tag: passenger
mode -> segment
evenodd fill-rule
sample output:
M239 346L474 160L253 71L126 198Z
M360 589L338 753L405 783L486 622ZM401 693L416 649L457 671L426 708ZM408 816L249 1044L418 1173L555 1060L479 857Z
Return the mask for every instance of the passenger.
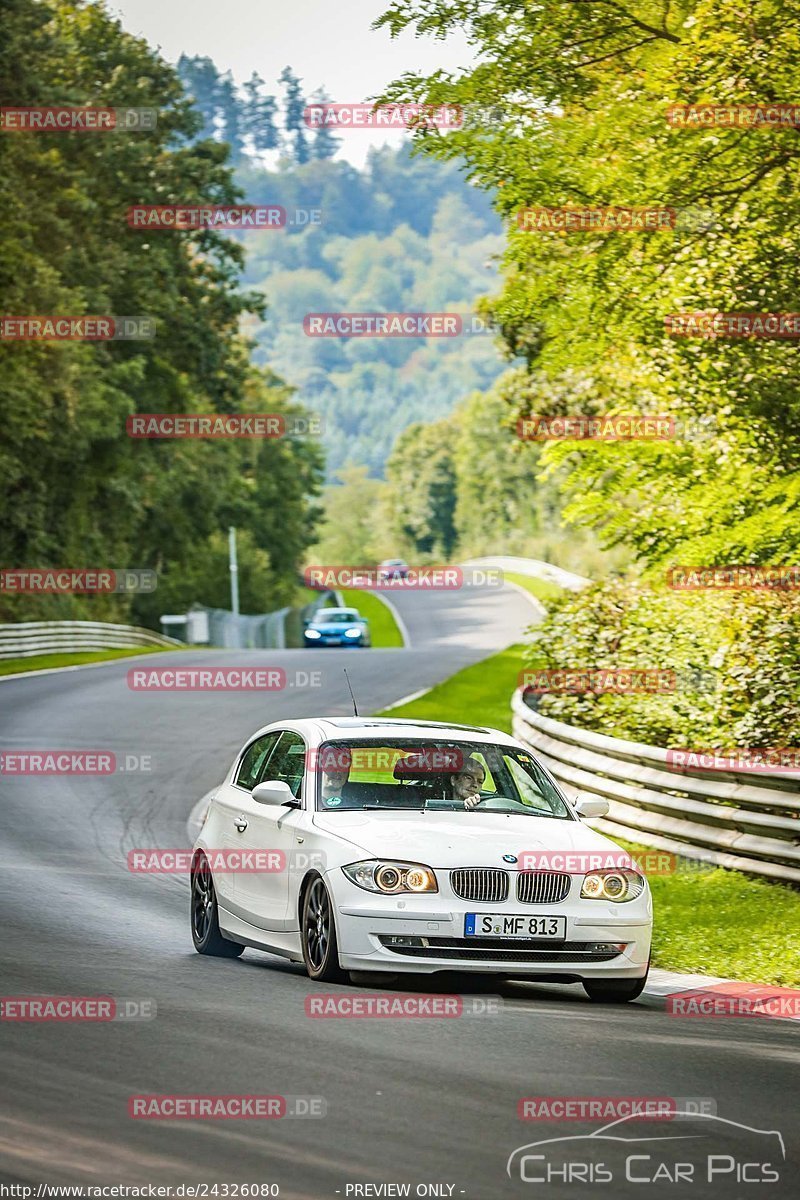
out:
M327 747L320 757L320 765L322 772L322 780L321 789L322 803L325 808L334 808L342 805L352 763L352 754L348 747Z
M480 791L485 780L486 774L484 767L477 758L471 757L465 760L459 770L451 776L451 783L452 799L458 804L469 810L474 809L481 801Z

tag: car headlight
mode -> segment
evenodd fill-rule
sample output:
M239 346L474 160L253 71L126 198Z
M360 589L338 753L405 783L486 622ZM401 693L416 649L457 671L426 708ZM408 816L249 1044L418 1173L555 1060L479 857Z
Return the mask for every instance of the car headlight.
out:
M359 887L372 892L383 894L438 892L436 876L431 868L420 864L380 860L368 860L341 867L346 876Z
M356 637L360 636L362 632L360 628L350 628L345 631L345 637Z
M626 869L591 872L585 875L581 889L580 898L622 902L633 900L640 895L644 887L644 878L635 871Z
M318 639L322 636L319 631L311 629L307 629L305 632L305 637L314 640Z

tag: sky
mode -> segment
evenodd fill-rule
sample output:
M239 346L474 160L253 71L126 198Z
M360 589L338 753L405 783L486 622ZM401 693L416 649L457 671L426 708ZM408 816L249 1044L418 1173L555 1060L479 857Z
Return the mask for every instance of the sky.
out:
M407 71L429 72L439 67L452 70L468 65L474 57L461 33L442 41L431 38L415 38L411 31L391 40L387 30L371 31L371 22L388 7L388 0L339 0L338 4L319 0L291 0L287 4L269 0L107 0L107 6L129 32L142 36L168 60L175 63L180 54L210 56L222 72L230 70L239 83L256 71L267 83L269 91L278 91L277 77L286 64L301 78L307 96L323 85L334 102L359 102L380 93L388 82ZM338 157L362 166L370 144L397 143L409 135L360 130L344 134Z

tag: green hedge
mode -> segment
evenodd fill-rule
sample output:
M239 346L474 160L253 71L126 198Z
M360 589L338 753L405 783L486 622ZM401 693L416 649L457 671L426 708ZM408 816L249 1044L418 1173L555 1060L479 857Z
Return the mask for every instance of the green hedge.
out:
M732 747L783 747L800 745L800 596L792 591L680 592L648 588L635 583L611 581L553 601L544 623L531 629L525 666L568 669L664 668L676 671L676 689L662 694L543 694L538 705L541 714L599 732L663 746Z

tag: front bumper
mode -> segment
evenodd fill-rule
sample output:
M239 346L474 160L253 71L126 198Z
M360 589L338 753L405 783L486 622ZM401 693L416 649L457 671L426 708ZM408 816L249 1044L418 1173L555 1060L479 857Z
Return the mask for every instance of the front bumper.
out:
M338 635L323 635L319 638L313 639L304 636L304 644L308 647L315 647L332 646L339 647L362 646L364 639L363 635L357 638L348 638Z
M639 978L646 973L650 953L652 910L649 888L635 900L622 904L574 898L576 883L565 901L553 904L522 904L516 898L495 904L463 900L443 889L439 893L423 896L380 897L355 887L340 871L333 871L328 880L335 901L339 955L343 969L405 973L431 973L445 970L570 980L598 978ZM463 937L466 913L484 912L567 917L565 941L546 939L529 940ZM447 872L436 872L441 883Z

